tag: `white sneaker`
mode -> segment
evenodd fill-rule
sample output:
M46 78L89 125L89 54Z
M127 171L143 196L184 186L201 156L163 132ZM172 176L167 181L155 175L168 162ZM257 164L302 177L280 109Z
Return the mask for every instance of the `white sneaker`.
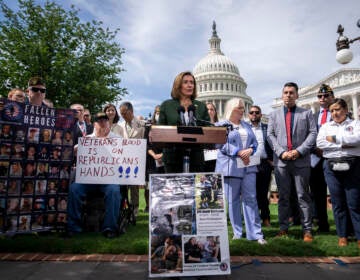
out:
M241 236L234 235L232 239L235 240L241 239Z
M263 245L267 244L267 241L265 239L261 238L262 239L258 239L257 242L258 244Z

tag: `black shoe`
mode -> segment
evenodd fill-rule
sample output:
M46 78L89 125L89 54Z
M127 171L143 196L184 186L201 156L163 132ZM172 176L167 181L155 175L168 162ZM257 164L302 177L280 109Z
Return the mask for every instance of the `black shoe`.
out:
M113 231L109 230L107 230L103 232L104 237L111 239L117 237L117 233Z

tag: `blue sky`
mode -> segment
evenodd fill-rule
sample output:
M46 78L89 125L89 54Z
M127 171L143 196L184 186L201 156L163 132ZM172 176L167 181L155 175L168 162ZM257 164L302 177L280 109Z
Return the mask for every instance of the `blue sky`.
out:
M212 20L216 20L218 36L222 39L221 46L222 52L232 60L238 67L241 75L247 83L247 94L252 97L254 103L260 105L265 113L271 112L271 105L274 98L280 97L282 86L286 81L295 81L302 87L315 83L343 67L360 67L360 44L356 41L351 48L354 54L354 60L346 66L338 64L335 59L336 50L335 43L338 35L336 31L339 23L345 27L344 34L350 38L360 37L360 29L355 24L360 18L360 0L314 0L310 1L298 0L244 0L240 1L222 0L142 0L61 0L57 1L66 10L73 4L80 9L79 17L86 22L94 19L101 20L105 27L112 29L119 28L118 41L125 50L123 60L126 71L121 74L123 87L127 88L130 94L124 98L132 102L135 108L135 114L147 116L157 104L170 97L170 91L175 76L181 71L193 69L197 62L207 54L209 47L208 39L211 35Z

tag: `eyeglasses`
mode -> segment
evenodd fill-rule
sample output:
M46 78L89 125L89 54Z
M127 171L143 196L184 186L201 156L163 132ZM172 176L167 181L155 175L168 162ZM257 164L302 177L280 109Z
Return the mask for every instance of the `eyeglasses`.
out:
M319 99L323 98L321 97L327 98L331 95L327 93L322 95L317 95L317 98Z
M38 92L45 93L46 91L46 89L42 88L34 87L30 87L30 90L34 92Z
M259 115L260 113L260 111L250 111L249 114L253 115L254 114Z
M91 115L87 114L84 114L84 117L89 117Z

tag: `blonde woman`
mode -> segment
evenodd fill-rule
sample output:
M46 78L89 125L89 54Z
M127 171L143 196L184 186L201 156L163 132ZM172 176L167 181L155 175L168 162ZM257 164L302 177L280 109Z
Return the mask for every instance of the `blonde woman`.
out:
M225 195L228 205L228 209L230 219L234 234L233 239L240 239L243 233L242 222L242 213L243 213L246 229L246 238L249 240L255 240L260 244L266 244L262 231L256 196L256 181L257 165L249 165L250 161L250 156L256 152L258 143L250 125L243 120L245 106L242 99L235 99L230 103L233 107L230 113L229 119L216 124L219 125L231 125L232 129L228 134L228 139L226 143L221 145L217 145L219 150L216 165L216 172L224 174L224 187ZM238 166L241 161L242 167ZM243 206L243 211L240 210Z

